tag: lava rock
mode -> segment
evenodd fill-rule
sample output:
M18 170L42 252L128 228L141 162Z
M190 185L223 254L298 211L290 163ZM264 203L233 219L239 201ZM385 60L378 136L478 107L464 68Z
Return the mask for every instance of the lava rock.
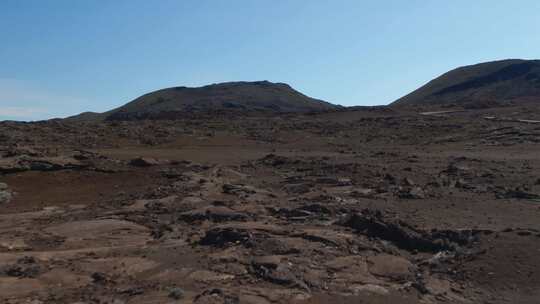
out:
M517 189L513 189L511 190L507 190L504 192L497 195L498 198L506 198L525 199L540 199L540 195L523 191L524 190Z
M194 298L194 303L201 304L225 303L230 304L236 304L240 303L240 299L237 295L230 293L222 289L216 288L206 290L201 293Z
M1 272L2 272L8 276L22 278L34 278L38 276L41 272L41 267L33 257L29 257L25 256L17 260L16 264L6 266Z
M402 190L398 192L398 197L404 199L424 199L426 196L424 189L420 187L414 187L412 188L406 189L402 189Z
M182 289L178 287L176 287L171 289L168 295L168 297L176 300L181 300L185 295L185 291Z
M269 282L285 286L292 287L300 288L305 290L309 290L306 284L297 278L289 264L282 261L282 257L278 256L264 256L254 258L252 262L252 271L256 276L261 278Z
M206 245L220 247L225 247L229 245L236 244L240 243L243 244L247 242L251 239L252 235L248 231L235 229L231 227L217 227L206 232L205 236L200 241L201 245Z
M220 206L210 206L210 207L198 209L181 213L179 217L182 221L191 222L203 221L207 220L215 222L236 221L244 221L248 219L248 216L242 213L240 213L226 207Z
M153 158L140 157L138 158L133 159L128 163L131 165L137 167L145 167L156 166L160 164L160 161L157 160Z
M468 245L474 241L476 232L471 230L459 230L429 231L429 232L418 230L406 223L398 219L386 217L382 212L365 209L360 213L354 214L344 221L342 225L352 228L370 237L373 237L392 242L398 247L407 250L429 252L437 252L445 250L454 250L460 246Z
M245 194L253 194L257 192L252 187L243 185L223 184L222 189L223 193L228 194L238 195Z
M10 192L6 191L0 191L0 203L6 203L10 202L12 198L12 194Z

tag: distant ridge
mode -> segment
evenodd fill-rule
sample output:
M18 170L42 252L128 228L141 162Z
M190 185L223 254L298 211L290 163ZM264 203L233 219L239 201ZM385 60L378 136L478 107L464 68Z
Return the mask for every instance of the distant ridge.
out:
M152 92L139 97L125 105L105 113L96 113L88 112L68 118L74 120L126 120L172 118L193 113L218 112L254 112L293 113L316 112L336 109L340 107L327 102L309 97L295 90L287 84L281 83L274 83L267 81L257 81L255 82L231 82L215 84L195 88L185 87L173 87Z
M488 107L513 103L536 101L540 102L540 60L510 59L506 60L496 61L461 67L446 73L407 95L393 102L391 106L438 105L457 105L467 107Z

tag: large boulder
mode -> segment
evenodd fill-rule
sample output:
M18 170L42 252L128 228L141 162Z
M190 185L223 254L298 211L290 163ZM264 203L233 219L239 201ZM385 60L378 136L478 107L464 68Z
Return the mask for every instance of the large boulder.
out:
M403 221L397 218L388 216L379 211L366 209L361 212L351 215L342 222L342 225L355 229L357 232L373 238L389 241L398 247L406 250L428 252L437 252L447 250L455 250L461 246L468 246L477 238L477 234L485 231L475 230L432 230L428 231L418 229Z

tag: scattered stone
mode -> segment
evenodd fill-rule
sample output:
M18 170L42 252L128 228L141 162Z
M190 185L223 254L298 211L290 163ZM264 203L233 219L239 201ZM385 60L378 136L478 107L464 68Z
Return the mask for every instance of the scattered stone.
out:
M310 183L290 183L292 184L287 184L283 186L283 189L288 193L297 194L301 194L308 193L313 185Z
M23 239L18 238L18 239L7 240L5 241L0 241L0 247L1 249L5 249L9 251L19 251L32 250L32 247Z
M453 181L453 187L459 188L462 189L473 190L477 188L468 181L462 178L456 179L458 180Z
M497 196L499 198L503 198L510 199L508 198L521 199L540 199L540 195L532 193L527 192L519 189L515 189L511 190L506 190L506 191L502 193L498 193Z
M309 290L306 284L297 278L290 267L291 263L282 263L282 257L278 256L266 256L262 257L258 257L253 259L252 264L252 270L255 275L269 282L289 287L300 288L305 290Z
M327 207L320 204L309 204L300 207L294 210L301 210L309 212L316 214L321 214L328 215L332 214L332 211Z
M5 203L9 203L12 199L12 193L9 191L0 191L0 204Z
M224 194L241 195L252 194L256 193L256 191L253 187L242 185L225 184L222 186L222 190Z
M173 232L173 228L169 225L164 223L161 223L152 229L151 234L154 239L159 239L163 237L166 233L170 233Z
M119 290L118 289L118 293L123 294L125 294L131 296L140 295L144 293L144 289L140 287L130 287Z
M388 173L386 175L385 173L384 180L387 182L392 185L398 184L397 183L397 178L392 175Z
M203 283L209 283L223 281L231 280L235 278L235 276L234 275L218 273L216 272L205 270L199 270L192 272L188 277L192 280Z
M261 254L269 254L282 255L297 254L301 253L303 248L302 243L303 242L299 242L298 238L274 237L269 238L265 238L255 244L253 250Z
M216 304L220 303L227 304L239 304L240 302L238 295L229 292L222 289L216 288L206 290L201 293L194 298L194 303L199 304Z
M309 217L313 215L313 213L309 211L305 210L299 209L280 208L276 210L275 208L270 208L269 212L271 212L276 216L287 218L291 219L291 220L295 219L299 219L304 220Z
M320 204L311 204L307 205L292 209L286 208L267 208L275 216L287 218L290 220L305 220L311 217L325 217L331 215L332 211L328 208Z
M371 284L363 284L361 285L354 285L350 287L350 290L355 294L357 294L365 292L378 295L383 295L381 296L387 295L390 293L388 289L379 285Z
M351 194L353 197L362 198L372 198L376 193L377 192L373 189L365 188L358 188L354 190L353 191Z
M463 164L457 163L458 162L453 162L448 165L446 170L445 172L452 175L456 175L465 173L471 170L471 168Z
M4 159L0 159L0 173L12 173L28 171L53 171L71 169L82 169L88 166L71 157L53 157L37 158L24 155Z
M4 273L8 276L22 278L35 278L40 274L42 269L35 258L26 256L17 260L16 264L6 266L0 272Z
M529 236L533 234L533 232L528 230L521 230L517 232L517 235L522 236Z
M205 236L201 239L200 243L203 245L210 245L214 246L221 247L229 246L235 244L246 244L252 238L252 234L247 231L243 230L238 230L231 227L225 227L221 228L215 228L210 230L206 232Z
M265 165L274 167L278 167L286 164L291 163L290 159L286 157L273 154L269 154L264 157L258 160L258 162Z
M420 187L412 187L414 188L402 189L402 190L398 192L398 197L404 199L424 199L426 196L424 189Z
M132 159L129 163L131 165L137 167L145 167L156 166L161 164L161 162L156 159L152 158L143 157L139 157L139 158Z
M173 299L175 300L179 300L183 299L185 295L185 291L182 288L176 287L172 288L171 288L169 292L168 297Z
M422 264L427 264L433 267L439 266L447 261L452 259L455 258L455 253L448 251L442 251L437 253L430 258L423 262Z
M98 284L104 284L108 282L109 280L109 279L105 273L99 272L94 272L91 276L93 283Z
M325 184L337 186L349 186L353 184L352 180L349 178L342 178L324 177L320 177L322 178L317 178L315 182L318 184Z
M189 222L203 221L207 220L215 222L236 221L244 221L248 219L247 215L233 210L229 208L222 206L211 206L209 207L203 208L185 212L180 214L179 218L184 221Z
M204 236L200 241L201 245L220 247L226 247L234 245L242 245L248 247L253 247L257 240L270 238L270 235L282 235L286 232L282 228L275 226L262 224L254 222L245 222L247 223L228 224L215 227L207 231Z
M354 243L354 235L348 233L335 231L326 229L321 229L314 228L310 229L304 229L293 234L293 236L296 236L312 242L317 242L325 244L327 246L342 248L347 248L349 245Z
M415 185L415 183L409 178L405 178L403 179L401 184L404 186L408 186L411 187Z

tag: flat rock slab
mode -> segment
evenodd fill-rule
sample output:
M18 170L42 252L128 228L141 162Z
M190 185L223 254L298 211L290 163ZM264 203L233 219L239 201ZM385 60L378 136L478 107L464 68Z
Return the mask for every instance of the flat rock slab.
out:
M326 267L333 278L332 283L341 286L341 285L358 284L376 284L381 282L369 271L369 269L366 257L360 256L345 256L343 257L339 257L326 263Z
M143 272L157 268L160 264L151 260L139 257L124 257L122 258L111 258L89 259L82 262L83 268L86 271L90 273L97 272L105 273L111 275L128 275L132 276Z
M64 246L70 248L83 248L87 247L89 241L92 241L94 246L122 246L143 244L150 239L149 234L149 229L143 226L128 221L112 219L105 219L101 220L95 220L70 222L51 227L45 229L46 232L66 238Z
M189 222L205 221L206 220L217 222L234 221L243 221L248 219L247 215L233 210L229 208L222 206L211 206L203 208L185 212L180 214L180 219Z
M234 275L224 274L206 270L198 270L189 274L188 278L195 281L203 283L210 283L215 282L226 281L234 279L235 277Z
M368 257L367 261L369 266L369 272L375 276L384 277L397 280L408 280L413 278L414 265L405 258L386 254L381 255L373 256Z
M0 280L0 295L2 299L6 299L17 296L18 297L25 295L28 295L34 293L46 291L46 287L43 283L36 279L21 278L11 277L2 277Z
M139 232L147 232L148 228L128 221L112 219L105 219L99 220L80 221L70 222L47 228L45 231L70 238L91 238L97 235L108 234L124 231Z
M76 159L69 157L55 157L39 158L24 156L15 157L0 159L0 172L5 173L11 173L27 171L51 171L67 169L78 169L86 167L86 165Z

